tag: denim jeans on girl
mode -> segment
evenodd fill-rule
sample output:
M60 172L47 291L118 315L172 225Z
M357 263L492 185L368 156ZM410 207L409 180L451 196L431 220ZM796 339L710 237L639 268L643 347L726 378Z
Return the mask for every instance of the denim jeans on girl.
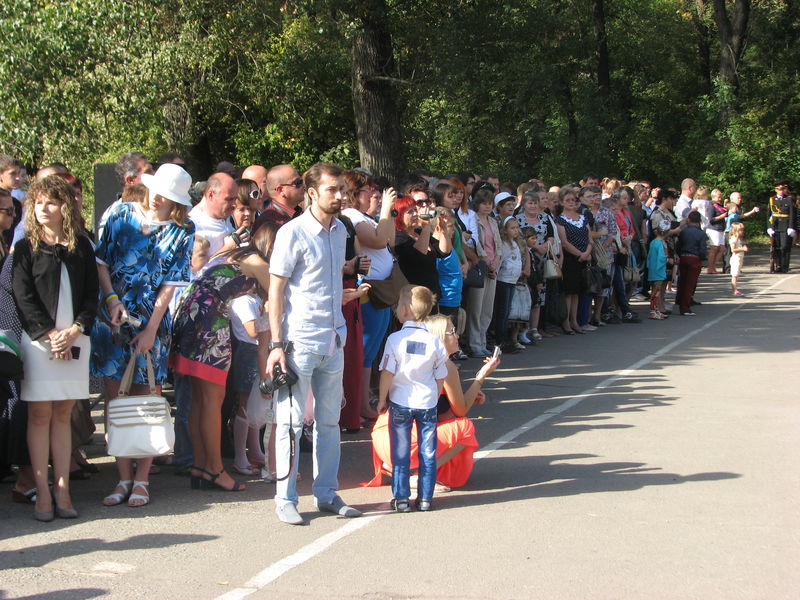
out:
M395 499L410 499L410 481L411 427L416 421L419 454L418 499L432 499L436 481L437 416L437 407L429 409L415 409L405 407L389 402L389 431L392 466L392 492Z

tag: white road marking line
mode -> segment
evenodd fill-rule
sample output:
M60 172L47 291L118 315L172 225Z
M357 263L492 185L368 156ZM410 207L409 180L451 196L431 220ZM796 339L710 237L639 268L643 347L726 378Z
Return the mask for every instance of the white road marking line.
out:
M751 302L756 297L772 289L783 282L793 279L796 275L780 279L722 315L666 345L657 351L642 358L626 368L589 389L567 400L491 442L473 455L476 462L487 457L521 435L533 429L575 406L593 394L608 387L617 381L629 375L672 350L690 339L724 320ZM288 556L274 563L254 576L242 586L217 597L216 600L240 600L258 591L290 570L304 563L318 555L338 541L385 516L387 511L349 521L340 528L321 537Z

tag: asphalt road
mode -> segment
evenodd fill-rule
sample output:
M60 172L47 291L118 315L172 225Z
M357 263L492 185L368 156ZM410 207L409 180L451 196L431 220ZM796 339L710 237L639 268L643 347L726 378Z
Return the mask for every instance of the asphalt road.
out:
M310 455L302 454L301 510L310 524L297 528L279 523L274 516L273 485L254 480L243 494L188 490L188 480L172 475L170 467L152 478L153 503L148 508L102 507L99 502L117 480L111 459L100 461L101 474L72 486L79 519L42 524L31 519L31 507L9 503L8 483L0 488L0 598L310 598L556 599L563 598L800 598L800 513L798 507L800 448L797 373L800 324L800 276L766 274L764 256L750 256L742 286L747 296L733 299L725 276L702 276L698 290L698 316L605 327L589 335L551 338L519 355L507 356L486 389L489 402L473 412L482 448L467 487L435 497L435 512L402 514L388 513L389 488L362 488L357 484L372 477L369 435L343 436L341 496L367 513L362 519L347 520L314 511L310 495ZM465 375L477 368L477 361L468 361Z

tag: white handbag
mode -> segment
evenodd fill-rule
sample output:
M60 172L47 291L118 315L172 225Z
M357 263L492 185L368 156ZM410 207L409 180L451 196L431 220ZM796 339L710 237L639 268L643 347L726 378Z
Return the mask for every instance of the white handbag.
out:
M172 452L175 440L175 434L168 403L165 398L157 394L152 363L148 352L146 357L150 395L128 396L136 362L136 354L131 357L121 381L118 397L107 402L107 432L106 437L109 455L122 458L144 458L163 455Z

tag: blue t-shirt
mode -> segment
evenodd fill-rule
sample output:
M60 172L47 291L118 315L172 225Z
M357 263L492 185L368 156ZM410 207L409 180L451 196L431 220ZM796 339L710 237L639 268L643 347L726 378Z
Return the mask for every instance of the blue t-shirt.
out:
M453 250L445 258L436 258L436 264L439 275L439 281L441 292L441 296L439 300L439 304L446 307L460 307L462 296L463 280L457 253Z

